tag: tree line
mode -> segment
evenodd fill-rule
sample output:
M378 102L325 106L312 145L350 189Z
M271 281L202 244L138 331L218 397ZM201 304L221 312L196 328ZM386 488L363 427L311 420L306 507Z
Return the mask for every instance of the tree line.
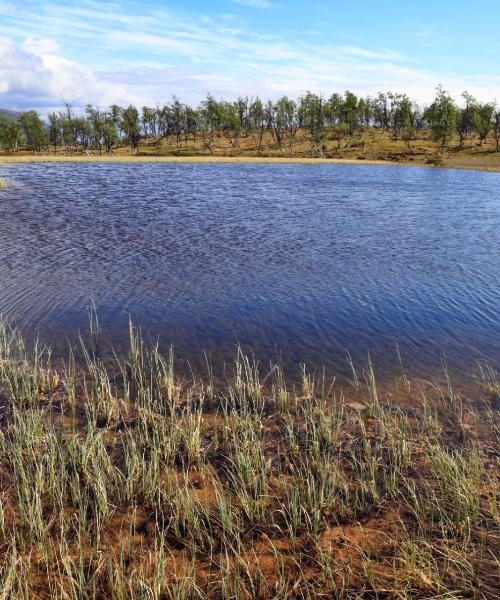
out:
M241 138L251 138L254 151L258 154L262 153L264 136L269 134L275 147L283 153L293 154L299 131L306 131L312 156L322 156L326 137L337 141L339 149L343 139L361 139L362 133L370 127L386 132L394 140L403 140L410 151L420 131L428 129L444 153L453 138L458 138L460 148L464 148L466 140L475 137L479 146L491 135L500 151L500 111L495 102L480 102L467 92L462 93L462 102L460 107L445 90L438 86L435 97L429 106L422 108L404 93L379 93L374 97L359 97L349 91L342 94L333 93L328 99L309 91L296 100L284 96L275 101L263 101L259 98L239 98L235 101L216 100L210 93L196 108L184 103L176 97L162 107L144 107L140 110L131 105L126 108L114 105L105 111L88 104L83 114L76 114L68 103L62 111L49 113L45 122L35 110L25 111L16 121L0 117L0 148L10 152L25 148L37 153L50 149L56 152L61 149L71 152L81 151L110 155L115 147L127 145L132 153L137 153L140 143L159 146L168 139L178 147L191 143L198 144L208 153L212 154L217 139L223 136L234 150L239 147Z

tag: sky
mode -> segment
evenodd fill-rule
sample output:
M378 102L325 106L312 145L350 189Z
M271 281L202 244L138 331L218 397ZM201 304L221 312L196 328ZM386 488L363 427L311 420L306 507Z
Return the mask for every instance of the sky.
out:
M327 95L349 89L364 96L387 90L405 92L422 104L430 102L438 83L458 98L465 89L483 100L500 99L500 33L500 2L496 0L342 0L207 0L117 0L108 2L96 0L0 0L0 108L36 109L44 113L61 107L65 101L78 108L90 103L104 108L112 103L160 106L175 95L185 102L196 104L209 93L224 99L258 95L266 99L286 95L296 97L308 90Z

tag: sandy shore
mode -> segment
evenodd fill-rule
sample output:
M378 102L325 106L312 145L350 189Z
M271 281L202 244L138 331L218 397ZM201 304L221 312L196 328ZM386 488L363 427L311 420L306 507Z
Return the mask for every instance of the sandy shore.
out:
M205 163L280 164L368 164L377 165L398 164L393 162L378 160L362 160L294 157L263 157L241 156L154 156L142 155L138 156L124 155L101 156L95 155L80 155L76 156L66 155L42 154L44 155L13 155L0 157L0 163L34 163L61 162L84 163L98 162L107 163Z
M455 158L457 157L444 158L441 164L433 165L417 161L400 161L365 159L308 158L304 157L273 157L205 155L187 156L162 156L146 155L134 156L123 154L109 156L87 155L66 155L61 153L57 155L51 154L34 155L20 154L16 155L0 156L0 164L25 163L139 163L167 163L232 164L324 164L404 166L435 168L449 168L465 170L478 170L488 172L500 172L500 161L494 160Z

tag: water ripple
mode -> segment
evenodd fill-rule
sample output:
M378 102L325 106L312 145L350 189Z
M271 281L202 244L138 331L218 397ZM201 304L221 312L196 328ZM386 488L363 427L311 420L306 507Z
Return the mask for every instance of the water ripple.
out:
M10 182L0 197L0 313L52 340L64 340L78 327L83 327L90 298L96 303L105 334L113 344L119 344L129 315L153 336L159 335L166 345L173 342L187 359L200 360L202 348L209 350L216 361L229 358L237 341L250 346L265 360L281 353L285 361L338 366L349 350L355 359L364 360L368 351L381 363L393 360L396 341L407 360L424 367L439 360L443 351L454 365L478 357L499 358L500 223L499 174L416 168L324 165L250 165L156 164L114 165L35 164L5 166L2 173Z

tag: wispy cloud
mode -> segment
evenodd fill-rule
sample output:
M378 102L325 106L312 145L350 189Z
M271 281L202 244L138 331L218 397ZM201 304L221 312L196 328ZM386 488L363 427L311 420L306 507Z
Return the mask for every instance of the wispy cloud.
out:
M417 66L410 57L389 48L367 48L360 45L337 45L322 38L292 39L289 35L264 33L243 26L242 22L175 10L167 7L145 10L143 4L132 4L138 11L124 11L121 3L83 0L76 6L59 0L43 2L25 0L21 7L13 7L11 2L0 1L0 47L0 106L15 108L37 107L46 110L68 101L79 107L90 101L103 106L112 103L156 104L165 102L174 94L189 102L196 103L208 92L229 98L241 95L275 97L282 94L297 96L308 89L325 94L350 89L355 92L373 94L382 89L407 92L422 102L429 101L438 82L458 96L465 88L482 99L500 96L500 79L496 74L484 73L465 80L452 73L428 71Z
M251 7L258 8L269 8L273 5L272 4L269 0L229 0L233 3Z

